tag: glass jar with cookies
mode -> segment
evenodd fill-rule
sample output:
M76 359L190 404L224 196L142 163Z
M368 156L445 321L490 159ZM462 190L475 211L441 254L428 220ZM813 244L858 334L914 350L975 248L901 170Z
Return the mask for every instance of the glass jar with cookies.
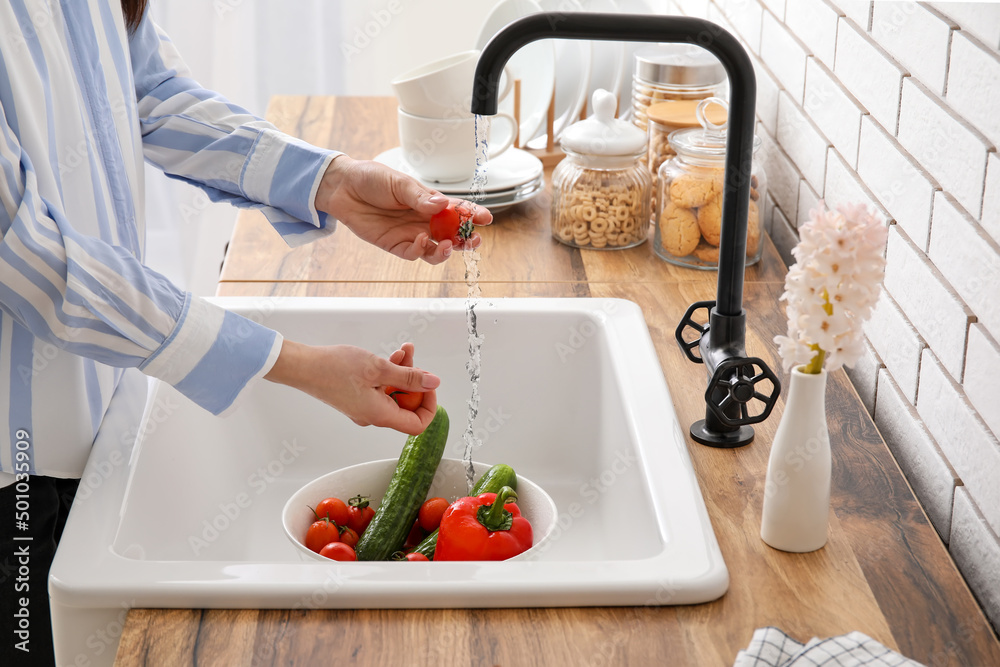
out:
M633 125L614 117L617 100L611 92L596 90L592 102L594 115L569 127L562 135L560 145L566 156L553 170L551 220L553 237L562 243L578 248L621 249L637 246L647 239L651 215L652 178L646 165L646 138L644 133Z
M705 269L717 269L721 236L723 184L726 141L726 123L715 123L706 116L705 109L711 104L727 105L725 100L710 98L699 103L697 113L701 127L674 131L668 137L669 144L676 154L660 166L657 185L654 242L654 252L664 260L682 266ZM758 262L763 250L760 210L766 190L766 177L762 167L754 161L751 168L746 257L746 265ZM754 154L760 146L760 138L754 137Z

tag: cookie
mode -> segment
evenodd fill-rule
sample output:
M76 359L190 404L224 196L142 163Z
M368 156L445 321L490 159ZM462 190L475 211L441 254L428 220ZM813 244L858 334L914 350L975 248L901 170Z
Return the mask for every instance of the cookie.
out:
M746 248L746 255L751 258L757 255L761 238L761 233L759 221L759 210L756 202L750 200L748 215L747 243Z
M702 206L719 194L719 188L715 181L710 178L688 174L681 174L671 182L669 188L671 201L676 205L685 208L694 208Z
M661 244L666 251L675 256L682 257L690 254L697 246L700 240L700 231L696 216L690 209L678 207L671 202L667 202L659 220Z
M719 258L719 248L701 241L692 253L697 259L703 262L713 264L718 264Z
M698 207L697 219L701 234L705 241L714 246L719 246L721 239L722 198L720 196L712 199L699 208Z

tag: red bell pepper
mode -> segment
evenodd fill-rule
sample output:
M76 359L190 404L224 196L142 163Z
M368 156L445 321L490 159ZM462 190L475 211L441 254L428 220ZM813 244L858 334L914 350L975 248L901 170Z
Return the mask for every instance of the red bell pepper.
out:
M456 500L446 511L441 520L438 539L434 557L434 561L481 560L504 560L520 554L533 546L533 537L531 525L512 501L516 501L516 493L509 487L503 487L498 494L485 493L475 497L467 497Z

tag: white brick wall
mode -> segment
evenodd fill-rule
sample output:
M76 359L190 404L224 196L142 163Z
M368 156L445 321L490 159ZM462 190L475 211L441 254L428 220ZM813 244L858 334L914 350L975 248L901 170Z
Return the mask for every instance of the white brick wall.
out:
M877 402L874 414L875 423L903 471L909 479L931 521L944 541L949 541L954 491L960 479L923 424L909 400L902 395L886 369L881 369L878 376Z
M762 22L761 45L761 57L781 85L796 100L802 100L806 62L808 52L784 25L771 12L765 11Z
M857 172L893 218L920 249L926 249L928 244L933 193L935 186L908 154L868 115L862 119L860 138Z
M948 51L952 30L951 22L943 21L934 10L923 7L914 2L877 2L873 8L871 37L914 76L936 93L943 94L948 66Z
M782 92L779 97L776 140L786 152L796 168L814 189L821 189L824 182L828 142L812 122L786 92Z
M969 211L979 216L985 177L988 146L987 142L940 99L907 77L904 82L899 114L899 141L921 165Z
M1000 57L970 37L960 32L956 32L952 41L948 92L945 100L959 114L981 131L995 147L1000 142L1000 114L996 113L1000 105Z
M845 18L840 20L838 26L836 59L834 72L845 86L850 90L881 125L894 133L899 110L900 87L904 71L872 39L851 20Z
M860 104L833 76L830 70L814 59L808 59L803 108L850 166L856 166L859 146L859 131L863 110Z
M866 352L849 376L964 575L996 628L1000 625L1000 254L1000 2L898 2L858 0L707 0L676 0L681 11L725 17L752 52L759 81L758 130L765 144L758 157L770 176L763 223L787 264L798 226L819 198L831 205L850 202L866 203L890 222L885 290L866 328Z
M789 29L802 40L811 53L828 67L833 68L836 45L836 39L838 12L823 0L794 0L786 5L785 23Z

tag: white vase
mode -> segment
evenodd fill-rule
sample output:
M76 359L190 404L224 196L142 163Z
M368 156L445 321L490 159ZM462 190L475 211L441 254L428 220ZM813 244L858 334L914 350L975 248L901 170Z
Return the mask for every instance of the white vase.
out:
M789 552L809 552L823 547L827 539L831 473L831 455L825 408L826 371L816 374L803 373L797 368L792 371L785 409L771 448L766 478L760 536L770 547Z

